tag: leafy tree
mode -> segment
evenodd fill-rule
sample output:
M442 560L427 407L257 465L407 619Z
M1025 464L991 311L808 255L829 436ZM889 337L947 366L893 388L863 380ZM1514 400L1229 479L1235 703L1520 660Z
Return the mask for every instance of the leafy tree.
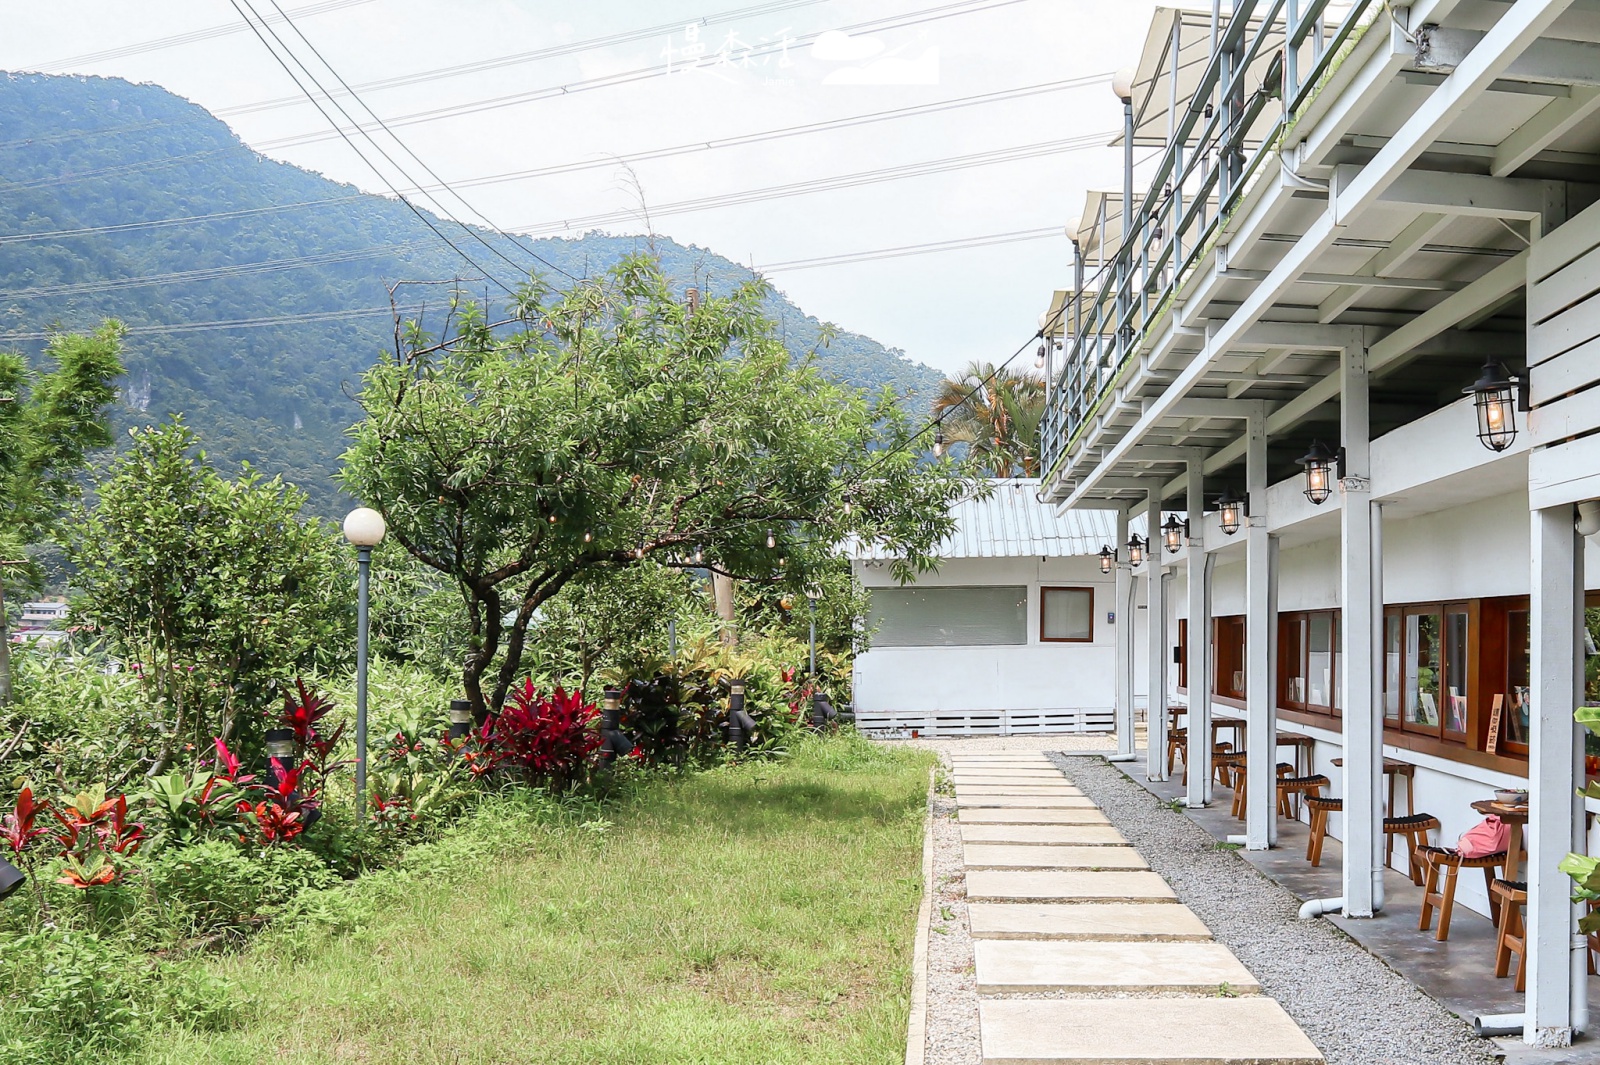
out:
M263 711L277 702L277 688L299 669L313 667L351 646L348 559L334 531L319 519L298 520L304 494L277 478L268 480L246 466L238 480L229 480L207 463L192 431L178 420L132 433L131 444L98 487L98 503L82 520L68 549L83 590L77 607L137 669L146 699L161 711L163 744L149 773L163 772L183 743L203 753L215 737L251 743Z
M463 685L479 717L501 707L521 667L529 626L539 609L581 575L636 566L644 561L802 588L844 537L855 534L892 545L903 577L936 564L929 552L951 526L947 507L966 485L955 469L920 462L912 429L889 395L875 402L826 381L809 365L793 366L771 322L760 313L767 286L753 281L691 309L676 301L653 261L631 257L600 282L584 283L549 303L537 287L526 288L500 329L471 303L455 303L437 340L414 323L399 332L396 352L369 370L359 397L367 417L355 427L342 478L347 490L386 513L393 535L415 557L458 582L468 609Z
M1032 373L997 367L990 363L971 362L962 372L944 381L932 405L933 415L940 419L950 442L965 442L981 468L994 477L1038 477L1040 470L1039 430L1045 403L1045 381Z
M115 395L114 382L123 371L119 353L122 324L109 320L91 335L61 334L51 339L47 354L55 368L39 375L20 354L0 353L0 498L6 502L0 510L0 707L9 703L12 695L9 642L4 593L4 576L13 569L31 568L22 552L23 545L44 539L66 504L78 490L77 474L83 469L88 451L109 445L111 438L106 408Z

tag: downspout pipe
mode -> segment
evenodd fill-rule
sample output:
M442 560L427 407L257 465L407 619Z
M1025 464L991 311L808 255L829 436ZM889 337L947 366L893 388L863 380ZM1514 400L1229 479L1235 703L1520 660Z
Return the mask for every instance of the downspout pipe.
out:
M1299 909L1298 916L1300 920L1307 920L1330 914L1338 913L1343 910L1345 903L1344 896L1319 899L1312 899L1305 901Z

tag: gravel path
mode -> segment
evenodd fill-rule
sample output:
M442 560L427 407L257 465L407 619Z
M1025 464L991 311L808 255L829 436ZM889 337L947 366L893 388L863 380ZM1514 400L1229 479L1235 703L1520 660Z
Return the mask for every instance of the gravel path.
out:
M1497 1060L1490 1044L1476 1037L1464 1023L1330 923L1296 918L1300 900L1216 841L1207 831L1167 806L1102 759L1053 753L1050 757L1094 801L1209 929L1260 981L1264 993L1276 998L1325 1055L1329 1065L1489 1065ZM974 1061L978 1058L936 1058L929 1054L930 1065Z
M969 933L963 853L955 800L945 783L935 797L933 813L933 870L935 889L928 946L927 1033L925 1065L978 1065L981 1061L977 990L972 942Z

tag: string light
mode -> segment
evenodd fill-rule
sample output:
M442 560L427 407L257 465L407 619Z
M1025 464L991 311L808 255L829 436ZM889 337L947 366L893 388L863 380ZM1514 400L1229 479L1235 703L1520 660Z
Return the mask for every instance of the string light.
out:
M933 446L933 453L936 458L942 457L945 450L945 438L942 426L942 420L935 422L935 432Z
M592 543L592 531L586 530L583 537L583 541L586 543Z
M766 545L768 549L772 549L776 547L776 541L775 534L769 530L766 540Z

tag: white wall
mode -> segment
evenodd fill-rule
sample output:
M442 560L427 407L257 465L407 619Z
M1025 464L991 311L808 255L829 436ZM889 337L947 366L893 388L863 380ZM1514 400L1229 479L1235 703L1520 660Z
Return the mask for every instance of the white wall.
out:
M1112 577L1101 574L1097 558L1040 559L1030 558L947 560L936 573L924 574L913 585L920 587L1024 585L1028 589L1026 645L958 647L873 647L855 659L854 696L857 709L869 712L968 710L1110 709L1114 701L1114 627L1107 615L1115 609ZM1057 586L1092 587L1095 593L1093 643L1043 643L1038 638L1040 587ZM867 588L898 587L887 567L856 562L856 574Z

